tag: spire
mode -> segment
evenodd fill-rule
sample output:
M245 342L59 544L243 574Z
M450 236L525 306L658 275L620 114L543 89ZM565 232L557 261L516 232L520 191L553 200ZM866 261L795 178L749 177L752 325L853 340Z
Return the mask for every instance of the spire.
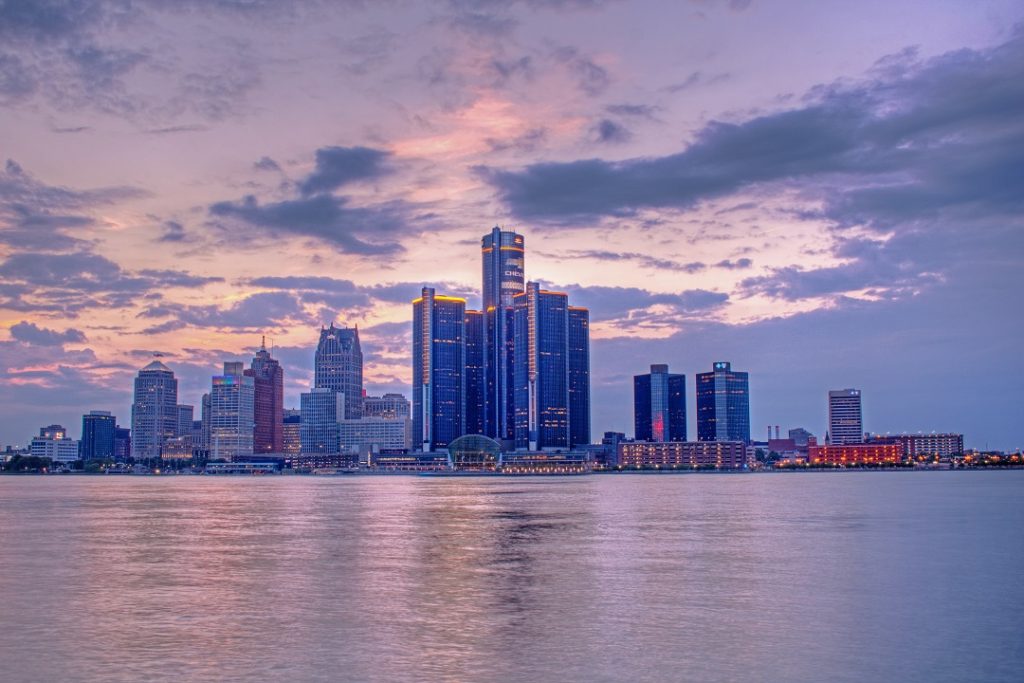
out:
M261 335L261 344L260 351L266 352L265 341L265 335Z

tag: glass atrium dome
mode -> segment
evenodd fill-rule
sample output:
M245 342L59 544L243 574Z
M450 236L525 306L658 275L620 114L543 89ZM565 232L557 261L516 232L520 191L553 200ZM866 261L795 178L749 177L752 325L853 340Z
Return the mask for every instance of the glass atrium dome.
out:
M456 470L494 470L500 462L501 450L500 444L496 441L483 435L469 434L457 438L449 444L448 449L450 466Z

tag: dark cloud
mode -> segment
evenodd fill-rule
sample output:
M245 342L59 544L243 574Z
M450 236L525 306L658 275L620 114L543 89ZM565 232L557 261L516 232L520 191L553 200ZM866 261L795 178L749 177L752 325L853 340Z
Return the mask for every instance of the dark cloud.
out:
M389 156L389 152L365 147L325 147L316 150L316 166L314 171L305 179L299 183L299 189L304 196L335 190L343 185L362 180L369 180L381 177L392 171L384 164Z
M279 172L282 170L279 164L271 158L267 156L263 156L253 164L253 168L257 170Z
M639 104L615 104L604 107L606 112L618 116L624 116L648 119L654 120L657 107L651 105Z
M610 119L602 119L592 127L591 132L596 142L603 143L622 143L627 142L632 139L632 133L624 126Z
M595 62L590 58L580 53L575 47L566 46L555 50L554 55L555 60L565 65L576 79L578 88L589 96L595 97L603 93L611 83L611 78L606 69Z
M724 305L730 297L724 293L695 289L672 293L652 292L641 288L631 287L601 286L572 284L564 286L555 286L556 290L568 292L571 305L583 306L590 309L592 322L617 321L627 324L629 320L647 319L646 310L656 306L667 308L669 312L661 311L654 317L662 323L670 323L682 317L694 318L702 317Z
M708 75L700 71L693 71L682 81L670 85L664 88L665 91L671 93L677 93L694 88L699 85L708 86L725 81L731 78L731 74L727 73L723 73Z
M715 267L730 270L738 270L750 268L753 264L752 260L749 258L742 258L734 260L727 259L714 263Z
M39 346L60 346L66 343L82 343L86 341L86 337L81 331L74 328L70 328L62 332L55 330L39 327L32 322L22 321L10 327L11 336L16 340L28 344Z
M298 298L286 292L266 292L251 295L224 308L213 305L193 305L165 302L145 309L137 316L144 319L171 318L167 322L145 329L144 333L152 334L176 330L186 326L226 329L234 331L255 331L279 328L286 325L313 325L316 321L304 311Z
M250 195L237 202L219 202L210 207L210 213L216 217L236 219L278 235L290 233L315 237L338 246L347 253L363 255L382 255L400 252L403 248L395 239L410 230L410 217L407 206L398 202L370 207L349 207L347 198L328 195L320 195L264 204L260 204L256 197Z
M172 220L168 220L163 223L164 231L158 239L161 242L182 242L186 240L186 234L184 226L180 223Z
M884 62L881 75L860 83L825 86L813 90L800 108L757 117L740 123L713 122L698 133L689 148L670 156L613 162L596 159L531 165L520 171L483 170L515 216L536 222L590 225L606 217L631 216L644 209L689 210L702 202L743 192L775 192L786 186L822 207L803 216L832 227L832 252L840 265L788 267L744 282L745 291L789 299L870 289L876 297L914 294L965 264L1007 263L1007 254L1024 254L1024 165L1024 120L1017 113L1024 110L1024 35L1020 31L1004 45L985 51L962 50L924 62L914 62L912 52ZM854 229L869 229L879 237L864 240Z
M563 260L588 259L613 262L626 261L633 262L644 268L682 272L689 274L697 273L706 269L707 265L701 262L683 262L671 259L654 257L649 255L635 252L618 252L607 250L571 250L565 252L555 253L537 252L545 257Z

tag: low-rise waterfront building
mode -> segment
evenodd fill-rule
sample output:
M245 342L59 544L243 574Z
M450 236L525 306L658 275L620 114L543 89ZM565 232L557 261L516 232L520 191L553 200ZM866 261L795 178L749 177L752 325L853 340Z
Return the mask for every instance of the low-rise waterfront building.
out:
M617 464L624 468L693 469L740 469L745 467L747 463L746 444L742 441L699 441L697 442L627 442L618 444Z
M866 444L820 445L809 446L807 462L811 465L829 465L846 466L896 464L904 460L902 445L885 443L868 443Z

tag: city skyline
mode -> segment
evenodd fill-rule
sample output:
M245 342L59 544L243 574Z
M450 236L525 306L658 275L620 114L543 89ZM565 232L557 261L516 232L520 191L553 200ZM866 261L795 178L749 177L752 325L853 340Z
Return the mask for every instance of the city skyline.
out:
M0 110L7 135L0 170L0 444L25 445L42 424L61 423L75 430L89 410L107 410L129 427L133 378L157 351L176 374L179 402L201 411L201 397L222 362L251 359L263 334L284 369L283 406L294 408L313 384L314 329L334 323L359 328L364 347L367 392L412 394L410 301L424 287L480 301L480 236L496 225L526 236L530 279L590 310L591 433L632 430L633 377L658 362L693 378L721 358L750 373L750 432L757 439L767 423L826 432L828 391L855 386L866 396L862 423L868 432L963 432L969 446L1014 449L1024 445L1023 361L1017 349L1024 327L1013 289L1024 260L1024 207L1016 186L1024 140L1018 112L1024 99L1024 9L1012 2L906 3L895 17L885 3L867 2L840 14L810 3L545 1L499 4L437 1L396 13L388 2L336 9L307 3L213 3L176 15L146 1L127 9L97 2L76 16L34 5L0 7ZM687 386L688 434L697 435L695 387Z

